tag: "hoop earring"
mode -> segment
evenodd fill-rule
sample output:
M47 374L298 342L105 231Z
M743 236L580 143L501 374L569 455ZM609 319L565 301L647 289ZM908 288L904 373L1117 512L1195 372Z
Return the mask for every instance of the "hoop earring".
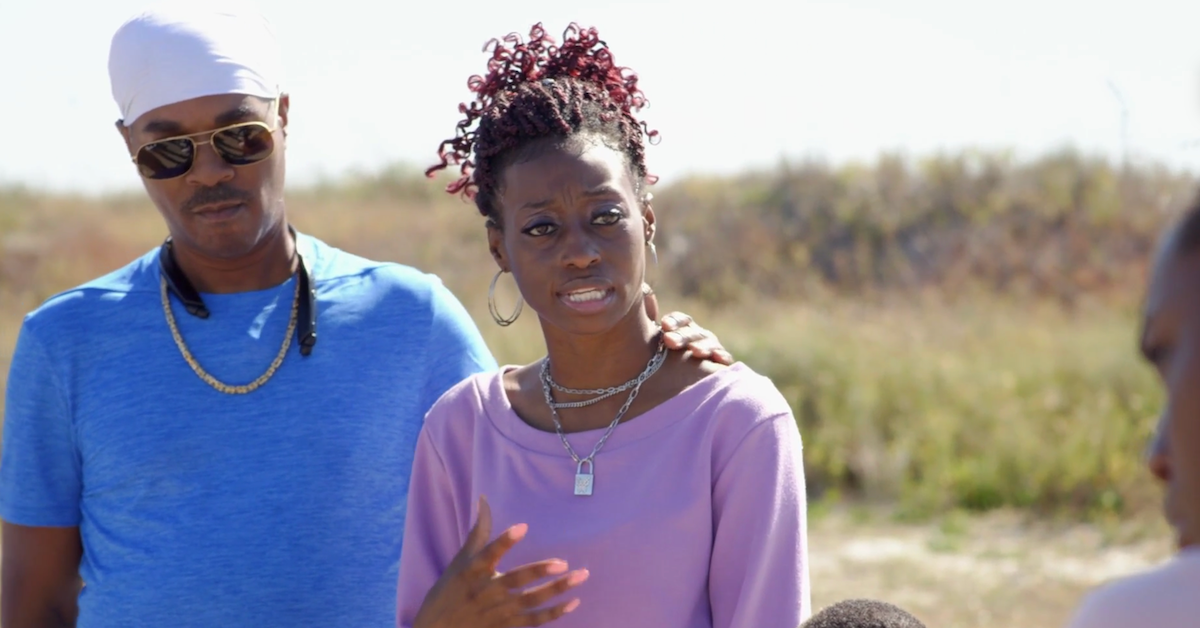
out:
M502 327L507 327L517 320L523 309L523 298L518 295L518 304L513 314L508 319L501 316L495 302L495 290L498 279L505 271L501 270L493 277L490 285L488 295L488 304L489 312L496 324Z

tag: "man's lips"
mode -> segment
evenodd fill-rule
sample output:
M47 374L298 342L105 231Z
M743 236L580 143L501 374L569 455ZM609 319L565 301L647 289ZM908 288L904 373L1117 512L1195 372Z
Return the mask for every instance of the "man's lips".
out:
M201 206L193 210L194 213L201 214L212 214L227 211L243 205L244 201L230 201L226 202L210 204Z
M244 202L238 201L203 206L193 210L194 215L206 220L224 220L232 218L241 212L246 206Z

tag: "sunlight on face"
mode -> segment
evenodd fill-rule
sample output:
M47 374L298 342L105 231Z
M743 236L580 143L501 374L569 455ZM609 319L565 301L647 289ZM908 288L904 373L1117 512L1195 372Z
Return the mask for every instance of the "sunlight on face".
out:
M646 246L653 234L654 212L642 206L623 154L599 142L577 139L545 148L530 159L510 165L504 170L499 200L501 228L489 231L489 240L501 266L511 270L526 301L544 321L566 331L588 334L607 331L629 316L643 316L641 287L645 276Z
M284 142L282 127L287 123L288 97L280 99L277 112L272 110L271 102L258 98L233 94L202 97L164 106L146 113L122 132L131 153L146 143L191 134L199 142L209 142L202 133L242 122L260 121L277 130L269 135L274 145L271 155L261 162L235 167L221 158L209 143L196 147L191 168L181 176L162 180L142 179L145 189L166 222L176 243L212 257L234 259L246 254L283 222Z

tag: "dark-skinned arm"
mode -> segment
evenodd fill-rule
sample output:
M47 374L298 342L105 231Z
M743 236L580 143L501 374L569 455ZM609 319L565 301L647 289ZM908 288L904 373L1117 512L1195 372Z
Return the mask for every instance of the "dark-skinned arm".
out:
M70 628L75 626L78 612L77 600L82 584L79 574L82 546L78 528L29 527L4 522L0 535L0 625L4 628Z

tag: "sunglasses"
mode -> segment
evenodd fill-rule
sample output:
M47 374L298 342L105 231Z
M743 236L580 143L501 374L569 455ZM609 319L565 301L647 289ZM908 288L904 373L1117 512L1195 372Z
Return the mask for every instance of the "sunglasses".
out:
M138 149L132 159L142 177L155 180L173 179L187 174L194 165L197 152L202 145L209 144L220 158L228 164L237 167L253 165L270 157L275 150L274 128L261 121L254 121L230 125L214 130L168 138L147 143ZM273 120L278 100L272 103L268 117Z

